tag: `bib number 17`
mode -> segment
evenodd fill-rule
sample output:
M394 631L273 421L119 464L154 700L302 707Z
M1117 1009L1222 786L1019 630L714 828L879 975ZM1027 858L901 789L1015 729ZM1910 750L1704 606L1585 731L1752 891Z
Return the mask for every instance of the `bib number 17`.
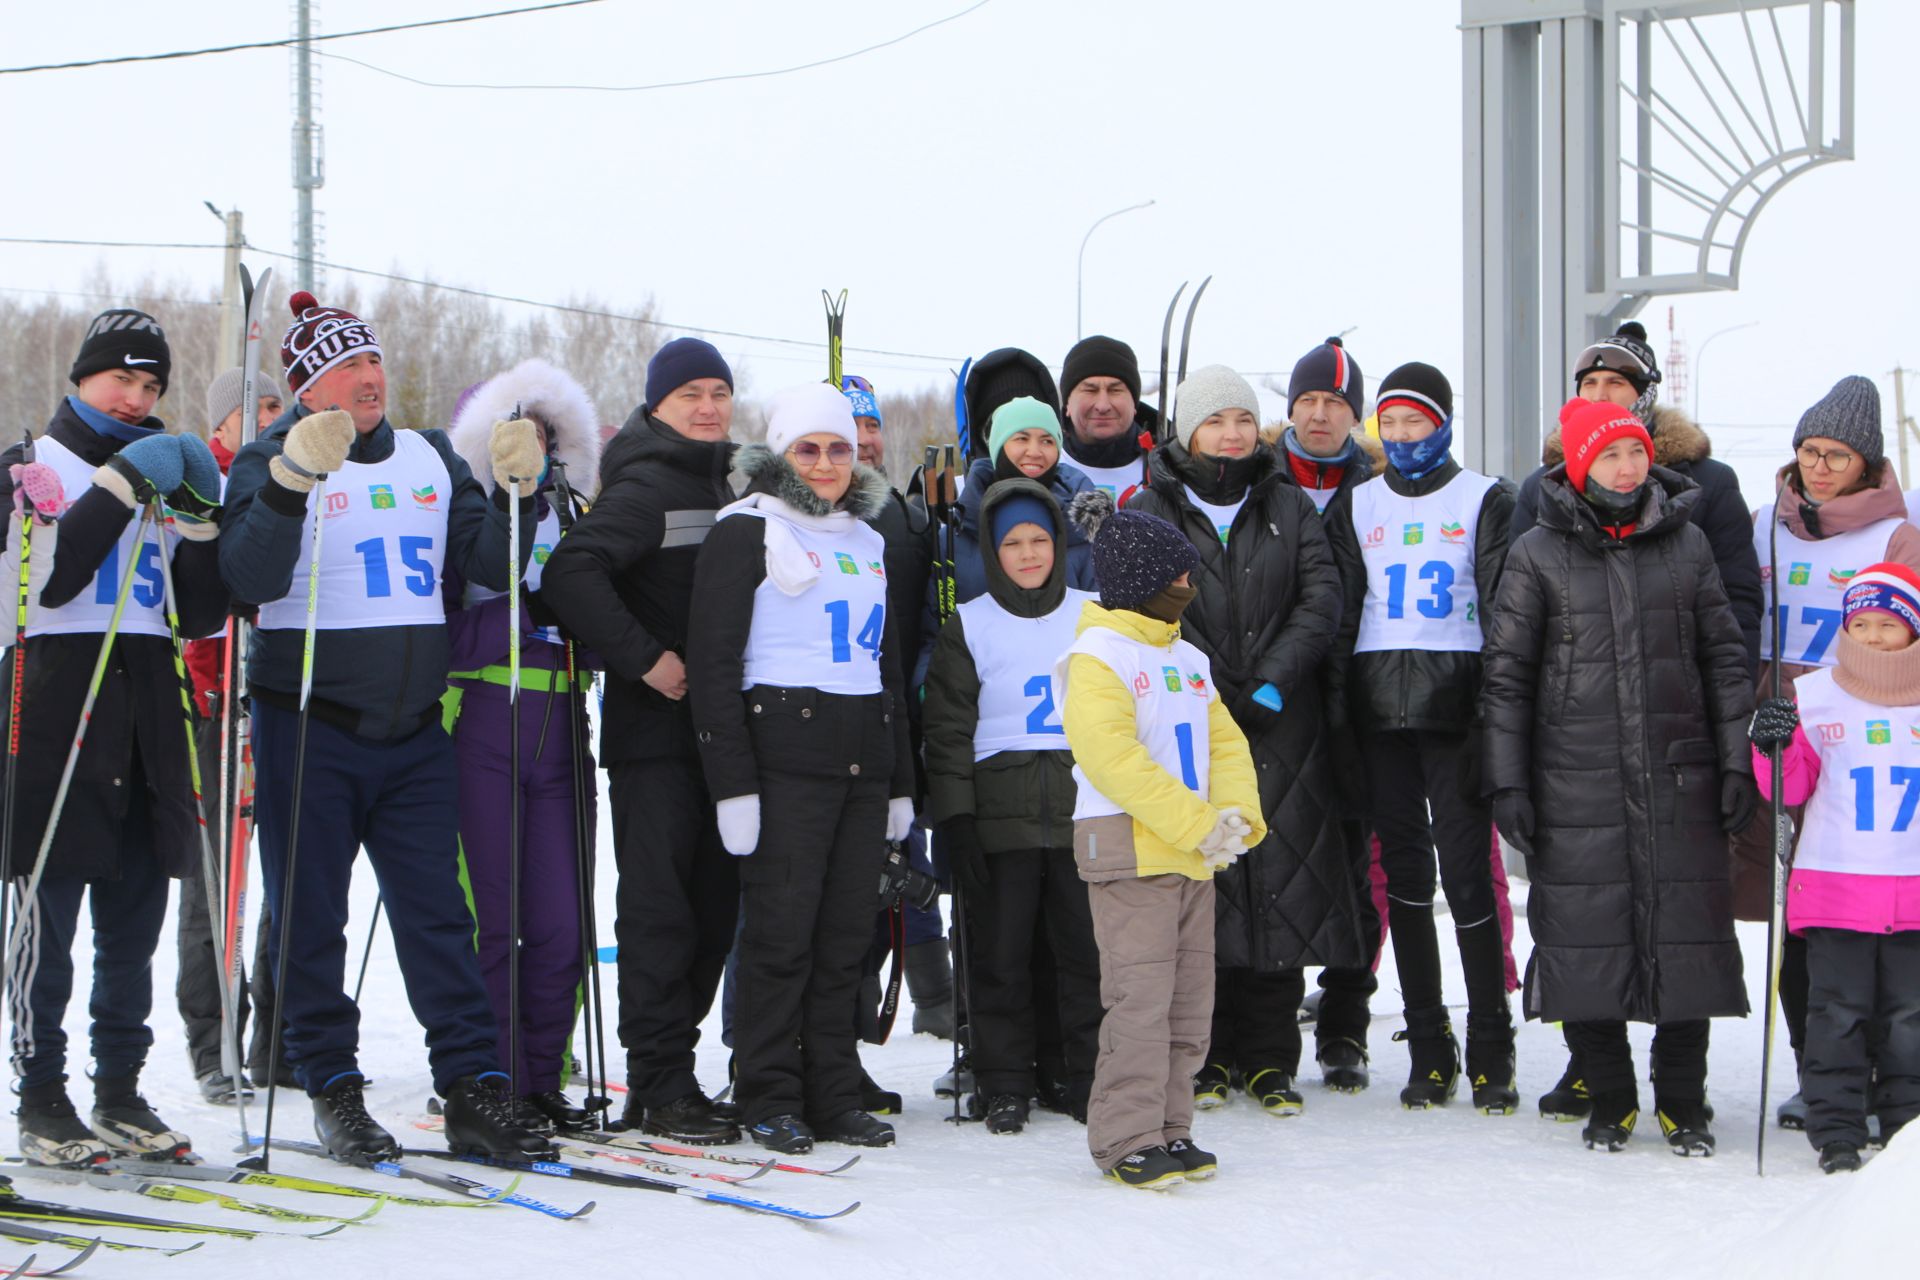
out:
M864 624L850 642L851 621L850 602L843 600L828 601L823 607L830 620L830 637L832 660L835 664L851 662L854 643L866 651L870 659L878 661L884 630L884 604L875 604Z

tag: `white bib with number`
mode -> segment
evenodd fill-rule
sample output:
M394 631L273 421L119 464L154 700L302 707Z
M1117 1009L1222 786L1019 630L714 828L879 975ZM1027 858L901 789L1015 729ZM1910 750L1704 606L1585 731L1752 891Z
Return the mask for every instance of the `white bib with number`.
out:
M1209 797L1211 753L1209 711L1217 695L1211 683L1209 661L1200 651L1182 639L1165 648L1146 645L1103 626L1085 630L1056 664L1054 689L1065 691L1068 665L1073 654L1089 654L1114 671L1135 696L1135 734L1155 763L1204 799ZM1078 820L1124 813L1125 808L1096 789L1076 763L1073 773L1078 788L1074 818Z
M549 505L547 512L536 526L531 556L522 580L523 594L539 590L543 578L544 566L558 542L562 532L557 509ZM464 585L463 604L467 607L507 594L469 581ZM540 629L541 636L552 643L560 645L563 641L557 626Z
M883 691L879 660L885 631L887 598L882 535L860 521L850 521L844 532L827 533L788 521L786 527L820 572L814 584L797 596L788 596L767 578L755 590L751 628L743 657L742 689L761 684L849 695L870 695ZM746 507L725 518L775 518Z
M130 557L139 557L119 627L121 633L155 636L168 636L160 558L164 548L177 547L178 537L163 540L160 530L149 522L141 533L142 514L135 513L97 570L91 583L68 603L56 609L36 605L28 629L29 637L54 634L103 633L107 630ZM92 487L94 467L50 435L35 442L35 459L54 468L70 505Z
M1820 757L1820 778L1805 811L1795 868L1864 875L1920 875L1920 706L1886 706L1867 702L1841 689L1829 668L1797 678L1795 688L1803 732Z
M323 525L316 627L321 631L444 624L441 584L452 490L449 472L437 449L418 432L395 429L392 454L377 464L348 462L327 477L320 497ZM258 625L261 630L302 630L305 626L313 531L310 497L308 515L302 519L301 547L288 594L261 606Z
M1069 588L1059 607L1039 618L1020 617L1007 611L988 592L958 606L967 647L973 659L980 688L973 752L976 761L1002 751L1067 750L1053 679L1054 666L1071 644L1083 603L1096 598L1092 593Z
M1439 490L1416 498L1396 494L1379 475L1353 490L1353 526L1360 541L1367 572L1367 588L1355 651L1416 650L1448 652L1478 651L1483 643L1475 569L1477 519L1484 498L1495 479L1464 469Z
M1783 585L1778 585L1780 606L1777 625L1784 642L1779 646L1788 662L1811 666L1830 666L1837 662L1835 641L1843 625L1842 598L1852 576L1869 565L1884 561L1889 540L1902 521L1891 518L1817 541L1802 540L1783 523L1778 532L1777 545L1770 547L1770 523L1774 518L1774 505L1763 507L1754 522L1755 547L1761 570L1765 616L1774 616L1776 583L1771 579L1773 555L1777 554ZM1761 657L1770 661L1776 651L1771 628L1762 630Z

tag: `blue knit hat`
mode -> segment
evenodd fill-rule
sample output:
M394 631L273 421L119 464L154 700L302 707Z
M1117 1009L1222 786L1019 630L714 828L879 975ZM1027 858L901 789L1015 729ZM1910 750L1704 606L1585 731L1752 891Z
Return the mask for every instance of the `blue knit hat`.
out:
M660 348L649 362L645 392L648 407L657 407L678 387L701 378L720 378L732 390L734 386L732 371L716 346L699 338L683 337L669 342Z
M1054 512L1039 497L1022 493L1007 498L995 505L991 514L991 526L992 544L997 547L1019 524L1031 523L1053 535L1057 535Z
M1095 488L1077 495L1070 504L1068 518L1088 532L1101 606L1111 609L1133 609L1155 597L1177 578L1198 568L1199 556L1193 545L1178 528L1161 518L1139 511L1115 510L1112 494Z
M843 375L841 389L852 406L852 412L855 417L870 417L878 424L884 424L875 389L866 378L855 375Z

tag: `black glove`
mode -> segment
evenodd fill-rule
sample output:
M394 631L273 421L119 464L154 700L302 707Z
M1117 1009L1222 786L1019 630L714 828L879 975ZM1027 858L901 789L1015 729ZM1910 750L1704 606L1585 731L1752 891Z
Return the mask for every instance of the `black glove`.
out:
M1742 831L1754 820L1758 799L1754 782L1747 774L1729 773L1723 776L1720 801L1721 824L1724 832L1731 835Z
M1535 813L1527 792L1518 788L1507 788L1496 793L1492 802L1493 816L1500 835L1530 858L1535 857L1532 842L1535 831Z
M940 824L939 832L950 871L956 883L970 895L983 895L989 886L989 874L984 854L978 842L973 814L955 816Z
M1469 726L1459 761L1458 784L1461 798L1471 804L1477 805L1482 802L1485 783L1484 774L1484 737L1482 727L1476 722Z
M1763 751L1770 751L1777 747L1784 748L1790 741L1800 722L1794 701L1787 698L1767 698L1759 703L1750 722L1748 736L1753 745Z

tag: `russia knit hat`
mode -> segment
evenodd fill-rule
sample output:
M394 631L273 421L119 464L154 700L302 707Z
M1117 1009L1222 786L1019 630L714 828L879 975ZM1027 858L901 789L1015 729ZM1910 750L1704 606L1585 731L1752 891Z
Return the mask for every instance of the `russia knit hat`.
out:
M1215 364L1199 368L1178 386L1175 400L1174 423L1176 437L1183 448L1189 448L1194 431L1208 418L1229 409L1245 409L1253 415L1257 424L1260 413L1258 396L1250 384L1232 369L1224 365Z
M209 384L206 394L208 429L217 429L226 418L241 407L243 371L239 366L221 372ZM261 370L256 373L256 400L262 397L280 398L281 392L277 383L267 371Z
M1056 445L1062 444L1062 429L1058 415L1050 406L1030 396L1021 396L1008 401L996 408L992 416L988 438L989 457L997 459L1006 442L1013 436L1023 431L1033 429L1043 430L1052 436Z
M1920 636L1920 576L1907 566L1896 562L1882 562L1864 568L1850 580L1843 594L1843 625L1860 612L1879 611L1893 615L1906 625L1916 636Z
M1583 494L1592 463L1613 441L1623 438L1638 438L1645 448L1650 460L1653 454L1652 441L1644 425L1632 411L1604 400L1591 401L1575 396L1565 404L1560 412L1561 438L1565 454L1567 478L1576 495Z
M1586 376L1599 370L1609 370L1625 376L1639 394L1644 394L1650 385L1662 382L1662 377L1644 326L1635 321L1627 321L1619 326L1614 334L1584 348L1574 360L1573 385L1577 391Z
M805 436L818 433L831 433L857 448L858 436L851 405L845 395L827 384L815 382L792 387L776 394L768 415L766 443L772 454L782 455L797 441Z
M732 390L734 386L732 371L723 356L713 344L697 338L683 337L669 342L659 348L649 362L645 388L646 404L651 408L659 406L670 393L687 383L704 378L719 378Z
M1356 419L1364 418L1364 379L1359 365L1345 349L1341 339L1335 336L1309 351L1294 366L1289 383L1287 396L1288 416L1291 420L1294 405L1301 396L1312 391L1330 392L1347 399Z
M163 329L151 315L133 308L119 308L100 313L89 325L69 374L70 381L76 385L86 377L109 369L122 368L151 373L159 380L163 394L169 381L171 361L170 351Z
M345 309L321 306L311 292L297 291L288 301L295 320L285 332L281 345L281 359L290 391L297 396L306 383L349 359L362 354L383 355L372 325Z
M1453 407L1450 383L1443 373L1435 367L1421 362L1410 362L1395 369L1380 382L1375 409L1376 416L1395 406L1411 407L1423 413L1438 427L1443 426L1452 415Z
M1134 400L1139 401L1141 394L1141 377L1137 358L1132 348L1122 341L1103 335L1092 335L1077 342L1067 355L1063 366L1060 389L1068 397L1080 382L1093 377L1118 378L1125 384Z
M1877 387L1869 378L1851 374L1836 383L1826 396L1802 415L1793 438L1795 449L1811 436L1836 440L1859 452L1869 466L1879 463L1884 455L1881 407Z
M1133 609L1160 594L1177 578L1198 568L1198 553L1181 530L1159 517L1139 511L1115 509L1113 495L1095 488L1076 495L1069 507L1069 518L1086 531L1091 541L1094 570L1102 606L1111 609Z

